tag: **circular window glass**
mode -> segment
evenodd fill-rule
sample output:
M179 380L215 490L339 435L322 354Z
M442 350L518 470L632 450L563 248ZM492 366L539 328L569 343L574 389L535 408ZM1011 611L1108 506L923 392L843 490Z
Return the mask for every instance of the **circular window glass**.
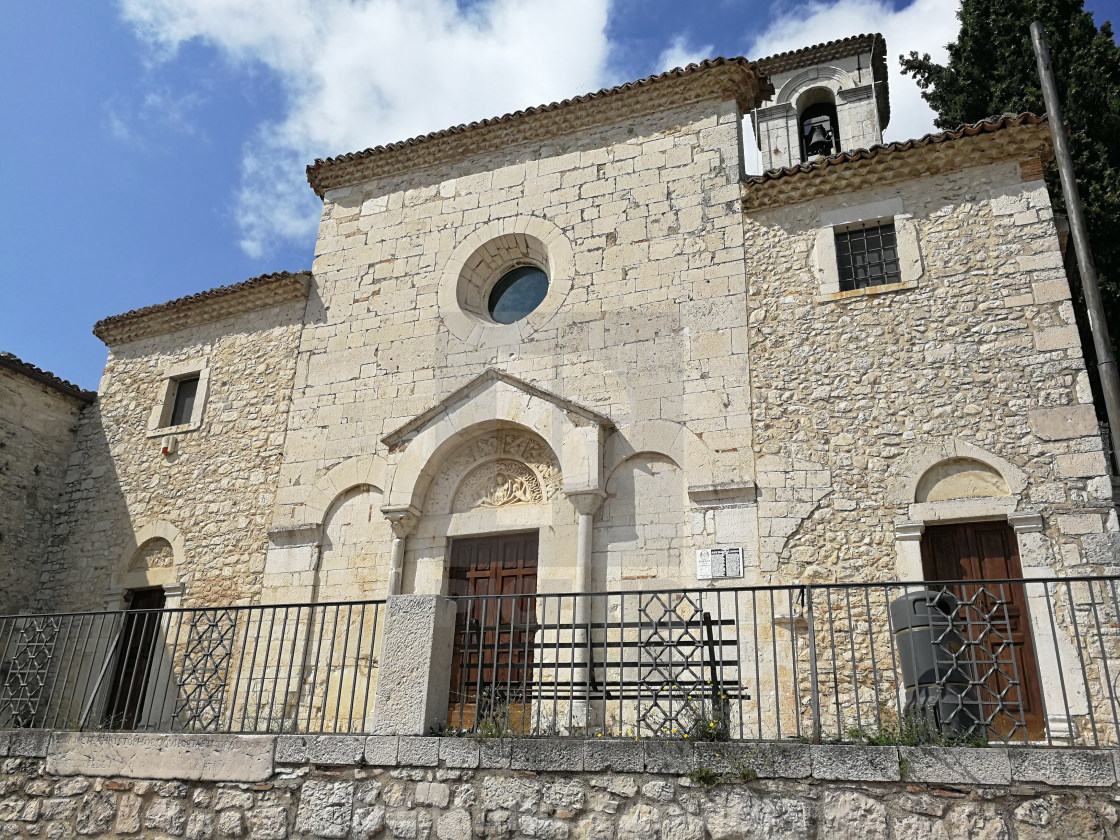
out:
M488 302L488 310L492 319L499 324L511 324L526 317L539 306L548 293L548 276L543 270L535 266L522 266L513 269L502 276L491 291Z

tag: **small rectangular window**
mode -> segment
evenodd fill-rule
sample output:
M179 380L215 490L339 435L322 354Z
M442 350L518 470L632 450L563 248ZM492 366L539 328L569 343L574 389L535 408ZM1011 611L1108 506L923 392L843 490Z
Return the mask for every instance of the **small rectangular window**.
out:
M169 425L174 426L182 425L191 422L199 380L198 376L194 377L181 379L176 382L174 402Z
M840 290L847 291L901 282L901 276L894 222L873 225L836 232L835 238Z

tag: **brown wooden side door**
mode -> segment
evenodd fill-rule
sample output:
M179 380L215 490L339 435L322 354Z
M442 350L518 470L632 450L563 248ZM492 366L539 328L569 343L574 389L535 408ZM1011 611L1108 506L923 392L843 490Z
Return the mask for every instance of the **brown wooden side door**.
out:
M983 681L978 691L982 714L992 717L992 729L1008 739L1022 739L1024 725L1028 739L1044 738L1044 710L1029 618L1025 586L1015 584L998 584L975 586L965 584L950 589L963 602L954 619L960 632L973 644L973 667L976 679ZM958 581L1022 579L1016 534L1005 521L928 526L921 542L924 573L927 581Z
M133 591L126 611L117 647L117 659L113 672L113 679L109 685L104 724L109 728L127 730L135 729L144 712L143 704L156 647L159 643L159 629L162 615L159 611L165 608L165 594L162 588Z
M448 725L470 729L480 717L492 718L501 727L527 731L529 690L533 680L533 647L536 630L536 603L538 532L532 532L453 540L450 553L449 596L459 599L455 629L455 642L451 673Z

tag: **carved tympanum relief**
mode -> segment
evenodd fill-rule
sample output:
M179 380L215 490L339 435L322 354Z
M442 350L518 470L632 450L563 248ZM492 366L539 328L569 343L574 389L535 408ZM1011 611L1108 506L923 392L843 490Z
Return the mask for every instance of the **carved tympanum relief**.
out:
M517 504L533 504L543 502L543 493L538 479L531 469L520 462L506 459L500 459L481 464L473 469L460 483L452 503L452 512L464 511L476 507L500 507Z
M462 512L477 507L501 507L523 504L537 504L549 501L560 491L562 479L559 465L550 447L538 436L529 432L511 429L501 429L468 441L446 458L430 488L425 509L432 513Z

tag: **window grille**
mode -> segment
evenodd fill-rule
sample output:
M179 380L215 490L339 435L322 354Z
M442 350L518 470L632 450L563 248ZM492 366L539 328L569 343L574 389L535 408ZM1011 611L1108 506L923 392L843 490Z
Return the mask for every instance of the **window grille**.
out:
M885 223L837 232L835 238L840 287L840 291L845 291L901 282L901 277L894 223Z

